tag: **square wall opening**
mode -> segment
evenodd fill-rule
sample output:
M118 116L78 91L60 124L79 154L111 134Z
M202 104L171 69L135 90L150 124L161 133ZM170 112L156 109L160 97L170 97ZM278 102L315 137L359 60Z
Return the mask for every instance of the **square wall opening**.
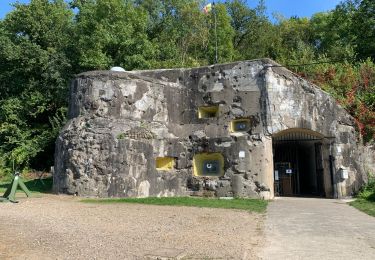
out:
M201 154L196 154L193 158L193 163L194 175L197 176L204 176L219 177L224 175L224 157L219 153L199 153Z
M203 118L214 118L219 116L219 106L200 106L202 107L198 107L198 118L202 119Z
M156 157L156 169L159 170L169 170L173 169L173 168L175 164L175 158L173 157Z
M251 128L251 123L250 119L246 118L242 118L240 119L236 119L231 121L230 126L230 132L248 132Z

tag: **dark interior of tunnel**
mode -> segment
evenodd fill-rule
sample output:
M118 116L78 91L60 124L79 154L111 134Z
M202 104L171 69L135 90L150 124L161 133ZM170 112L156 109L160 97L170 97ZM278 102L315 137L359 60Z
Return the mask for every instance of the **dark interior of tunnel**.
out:
M281 141L273 141L273 147L274 161L275 195L282 196L317 196L322 197L324 196L323 187L323 180L322 176L323 172L320 158L321 156L321 150L319 142L312 140L285 140Z

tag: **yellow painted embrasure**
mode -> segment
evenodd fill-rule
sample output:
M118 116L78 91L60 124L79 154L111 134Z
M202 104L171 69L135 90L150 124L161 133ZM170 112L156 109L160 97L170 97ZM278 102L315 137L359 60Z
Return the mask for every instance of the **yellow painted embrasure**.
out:
M197 176L207 176L216 177L223 176L224 174L224 158L222 154L220 153L199 153L201 154L196 154L193 158L193 165L194 175ZM217 174L207 174L204 169L207 162L213 162L217 163L219 167L218 168Z
M198 108L198 118L209 118L218 117L219 115L219 106L202 106Z
M231 121L230 126L230 131L231 133L236 132L242 132L249 131L251 127L251 122L249 118L242 118L240 119L236 119ZM246 124L246 129L244 130L236 130L236 124L239 124L237 123L242 123Z
M169 170L173 169L174 165L175 158L173 157L157 157L156 160L156 169L159 170Z

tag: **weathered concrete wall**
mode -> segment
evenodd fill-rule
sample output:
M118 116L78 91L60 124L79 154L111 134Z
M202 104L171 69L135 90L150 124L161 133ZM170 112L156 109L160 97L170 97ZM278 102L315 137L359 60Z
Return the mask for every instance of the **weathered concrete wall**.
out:
M126 197L187 195L204 190L212 191L218 196L262 197L273 198L273 170L272 135L287 128L308 128L332 139L327 144L326 155L331 154L332 147L341 147L341 156L337 153L335 167L341 164L350 168L350 179L344 182L345 190L340 195L345 195L358 188L356 182L361 183L361 168L356 162L356 138L352 120L327 94L284 69L268 66L276 64L269 60L258 60L191 69L183 69L124 72L98 71L80 74L73 82L70 90L69 121L56 141L54 185L55 192L102 197L113 196ZM204 152L222 153L224 160L224 177L194 177L192 163L194 155ZM230 133L229 128L231 120L245 118L250 120L252 126L245 132ZM213 118L198 118L198 107L212 105L220 106L218 116ZM164 156L176 158L175 166L167 171L156 169L155 158ZM240 152L246 156L240 157Z
M325 162L325 184L329 195L337 197L344 197L353 195L360 187L363 183L364 179L360 150L357 143L359 138L355 128L355 121L342 107L337 104L333 97L307 81L299 77L297 77L285 68L279 67L274 63L269 64L276 67L268 67L265 76L265 81L267 92L267 102L265 111L267 114L267 133L274 134L287 129L297 128L308 129L324 135L325 139L323 145L323 150ZM332 183L329 177L330 173L330 169L328 160L330 154L334 159L334 171L333 175L334 187L332 190ZM349 179L342 179L339 169L343 167L348 168L349 175Z

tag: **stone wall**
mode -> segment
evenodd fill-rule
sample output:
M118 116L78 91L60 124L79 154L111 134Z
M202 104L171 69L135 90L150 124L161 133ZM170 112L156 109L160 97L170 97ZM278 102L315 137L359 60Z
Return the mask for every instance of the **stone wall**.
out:
M177 196L206 193L222 197L227 196L273 198L273 168L272 135L288 128L307 128L327 136L325 156L331 155L340 146L340 153L336 152L335 168L344 165L350 169L350 178L345 181L337 196L344 196L358 189L363 171L358 163L356 135L351 117L324 92L282 68L270 60L256 60L191 69L182 69L124 72L100 71L89 72L78 75L71 85L69 108L69 120L56 141L54 191L85 196L113 197ZM223 157L224 175L219 177L200 177L193 171L193 156L204 153L220 153ZM250 125L246 131L230 132L231 122L237 119L247 119ZM166 170L155 167L157 157L174 158L173 168ZM218 113L212 118L199 118L198 110L202 107L218 107Z

